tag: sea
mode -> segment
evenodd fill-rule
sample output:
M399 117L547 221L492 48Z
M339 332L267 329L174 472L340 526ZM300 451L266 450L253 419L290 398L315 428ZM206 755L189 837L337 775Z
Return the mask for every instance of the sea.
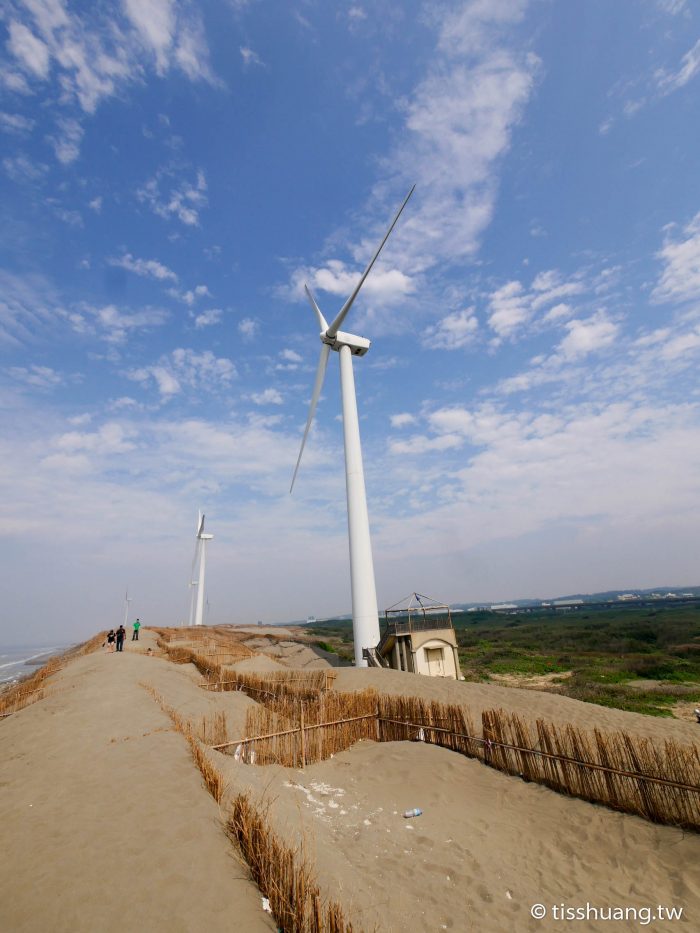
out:
M12 646L0 646L0 686L10 684L32 673L46 662L54 655L59 654L71 647L70 644L52 645Z

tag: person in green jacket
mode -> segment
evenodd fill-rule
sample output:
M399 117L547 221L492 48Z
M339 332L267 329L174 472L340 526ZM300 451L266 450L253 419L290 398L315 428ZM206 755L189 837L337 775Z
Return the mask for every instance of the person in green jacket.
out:
M139 641L139 631L141 624L139 619L137 618L133 625L132 641Z

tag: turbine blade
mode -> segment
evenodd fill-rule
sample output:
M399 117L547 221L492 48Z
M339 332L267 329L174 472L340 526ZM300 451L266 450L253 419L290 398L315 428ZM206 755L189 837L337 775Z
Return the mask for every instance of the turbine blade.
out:
M314 387L310 405L308 417L290 488L290 494L291 494L300 464L304 448L313 419L325 376L330 349L329 344L322 344Z
M362 286L398 220L403 210L415 189L415 184L407 195L395 216L384 237L365 270L354 290L341 309L337 316L328 328L326 333L330 337L335 337L350 309Z
M200 510L198 513L198 524L197 537L200 537L203 532L204 528L205 515Z
M327 330L328 326L327 322L318 305L312 293L306 284L304 286L307 297L318 318L320 330L323 332Z

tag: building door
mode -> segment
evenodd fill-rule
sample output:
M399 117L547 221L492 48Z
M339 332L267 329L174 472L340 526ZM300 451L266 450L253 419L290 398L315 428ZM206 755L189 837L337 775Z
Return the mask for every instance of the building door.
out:
M430 676L444 676L444 657L442 648L426 648L425 651Z

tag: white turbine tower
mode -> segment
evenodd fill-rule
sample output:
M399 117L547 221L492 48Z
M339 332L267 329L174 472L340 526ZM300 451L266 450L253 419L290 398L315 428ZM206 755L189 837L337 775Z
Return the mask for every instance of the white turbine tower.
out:
M128 595L128 588L125 595L125 610L123 626L126 628L128 620L129 609L129 605L132 600Z
M198 582L195 578L195 569L200 553L201 546L200 535L203 531L204 516L202 514L201 510L198 510L198 516L196 530L196 541L194 554L192 562L189 580L190 598L190 608L188 625L192 626L194 622L196 603L196 589Z
M197 583L196 598L196 611L194 623L197 627L203 625L204 596L206 561L206 546L207 542L213 539L213 535L204 533L204 524L205 516L200 512L200 519L197 538L199 557L199 574Z
M321 350L308 417L290 489L292 491L325 376L330 350L339 352L344 436L353 625L355 660L356 666L368 666L362 651L374 649L380 639L377 602L363 468L358 415L352 361L352 356L365 356L370 346L370 341L365 338L342 332L340 328L367 277L414 190L414 184L395 216L388 230L350 296L329 326L310 290L305 286L307 297L317 317L320 328Z

